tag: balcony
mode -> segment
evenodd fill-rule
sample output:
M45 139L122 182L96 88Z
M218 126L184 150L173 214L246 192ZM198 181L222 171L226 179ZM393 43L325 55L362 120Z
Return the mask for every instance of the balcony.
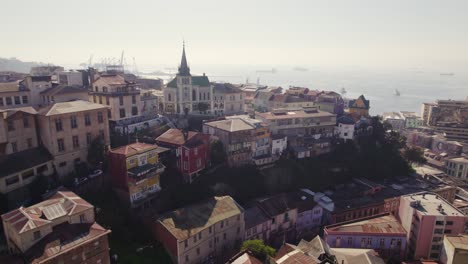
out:
M130 169L127 171L128 173L129 178L132 179L135 184L137 184L141 181L147 178L150 178L163 172L165 168L161 163L156 163L158 164L147 164Z

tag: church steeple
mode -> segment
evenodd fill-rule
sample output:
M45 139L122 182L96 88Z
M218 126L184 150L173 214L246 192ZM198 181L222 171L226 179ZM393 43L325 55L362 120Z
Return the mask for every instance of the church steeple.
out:
M190 76L190 68L188 66L185 51L185 40L183 43L183 50L181 62L179 69L178 75L183 76Z

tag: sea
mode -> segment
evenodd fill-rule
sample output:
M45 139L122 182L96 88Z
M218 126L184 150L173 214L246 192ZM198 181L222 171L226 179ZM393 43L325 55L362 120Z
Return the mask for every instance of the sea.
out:
M257 83L270 86L280 86L286 89L292 86L306 87L312 89L334 91L340 93L343 87L346 91L345 98L354 99L361 95L370 100L370 114L375 115L393 111L412 111L420 113L422 102L433 102L438 99L468 100L468 68L461 68L453 71L449 70L442 71L438 69L410 68L406 69L394 69L354 67L284 66L266 65L190 65L192 75L201 75L205 73L211 81L222 82L228 82L236 84L251 83ZM158 71L168 73L168 75L144 75L148 77L158 77L168 81L173 78L177 69L172 65L145 65L138 68L138 71L148 73ZM395 90L400 91L400 96L395 96Z

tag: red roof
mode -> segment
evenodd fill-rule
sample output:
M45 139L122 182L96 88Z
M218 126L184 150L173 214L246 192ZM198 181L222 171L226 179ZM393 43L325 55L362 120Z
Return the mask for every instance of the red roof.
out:
M189 141L195 136L199 134L198 132L188 131L186 137L184 137L183 131L178 129L170 129L164 133L157 138L156 137L156 141L159 143L163 143L176 146L180 146L184 145Z
M114 149L109 152L111 153L118 154L122 154L126 156L129 156L135 154L139 152L150 150L158 147L155 145L144 143L137 142L132 144L131 144Z

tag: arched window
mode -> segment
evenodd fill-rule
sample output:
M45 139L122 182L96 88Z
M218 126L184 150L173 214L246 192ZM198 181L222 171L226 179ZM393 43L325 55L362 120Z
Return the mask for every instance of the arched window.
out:
M171 101L171 94L168 94L168 101Z

